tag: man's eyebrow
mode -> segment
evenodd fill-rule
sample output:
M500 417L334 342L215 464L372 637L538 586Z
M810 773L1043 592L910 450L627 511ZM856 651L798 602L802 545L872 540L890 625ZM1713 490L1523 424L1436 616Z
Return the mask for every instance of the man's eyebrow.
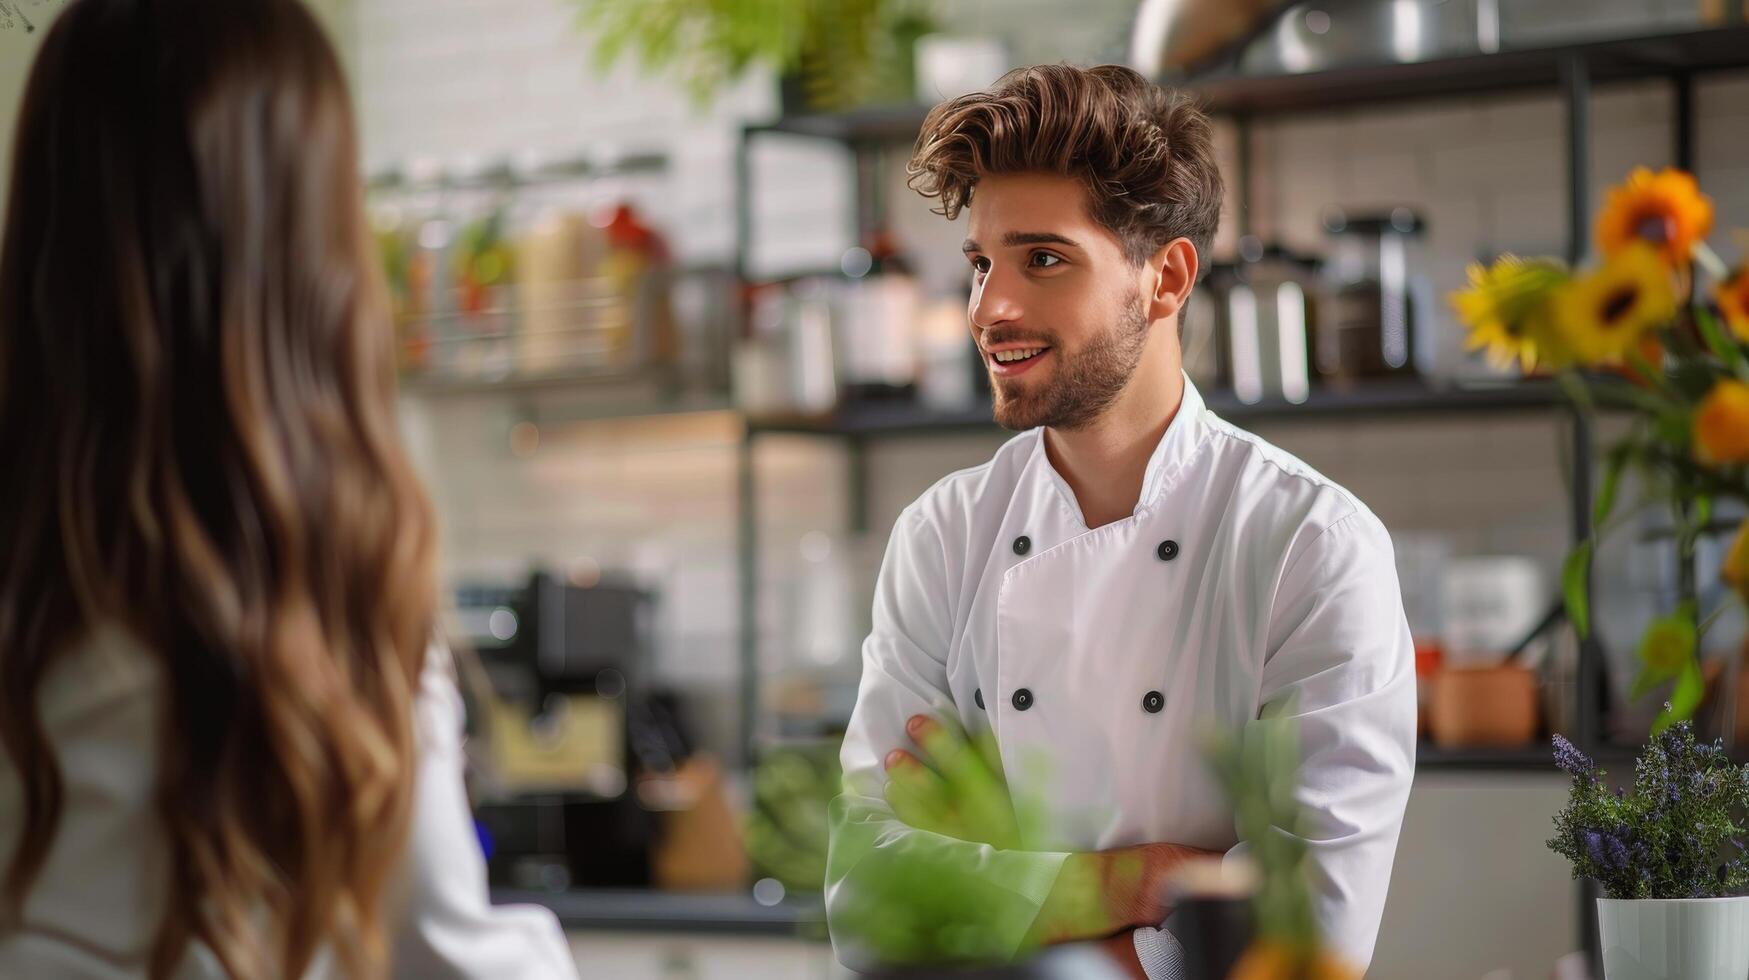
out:
M1050 232L1009 232L1004 235L1002 240L1005 247L1014 247L1023 245L1046 244L1056 244L1080 249L1079 243L1062 235Z
M1016 247L1024 245L1045 244L1056 244L1076 248L1081 248L1078 242L1056 233L1046 232L1007 232L1002 238L1003 247ZM982 251L982 247L974 240L966 239L962 244L962 252L969 253Z

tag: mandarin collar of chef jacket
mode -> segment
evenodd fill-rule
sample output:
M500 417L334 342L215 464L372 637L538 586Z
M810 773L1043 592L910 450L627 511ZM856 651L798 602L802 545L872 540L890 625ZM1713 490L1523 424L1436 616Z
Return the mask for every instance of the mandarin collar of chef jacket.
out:
M1237 732L1266 712L1292 711L1303 751L1296 796L1306 810L1316 912L1328 940L1359 966L1370 961L1413 767L1415 728L1414 658L1387 531L1365 505L1303 462L1215 416L1186 376L1183 401L1151 455L1136 508L1128 518L1089 530L1072 490L1047 459L1042 429L1019 434L985 464L943 478L902 513L893 530L877 586L859 693L841 752L847 791L836 803L827 895L834 942L847 965L868 964L854 937L858 878L901 852L930 854L1004 896L980 904L993 956L1016 948L1053 882L1063 854L1161 841L1242 855L1232 811L1202 757L1208 730ZM1035 815L1028 851L999 851L912 831L894 818L882 797L885 754L910 745L903 724L920 712L995 734L1008 783L1023 817ZM1138 934L1138 951L1160 971L1171 934Z

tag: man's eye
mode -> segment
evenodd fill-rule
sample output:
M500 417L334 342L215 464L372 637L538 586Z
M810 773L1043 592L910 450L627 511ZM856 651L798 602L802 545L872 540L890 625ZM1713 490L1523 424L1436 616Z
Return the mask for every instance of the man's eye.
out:
M979 256L971 259L971 264L976 273L981 275L988 273L990 266L988 258Z
M1046 252L1034 252L1031 258L1031 263L1034 268L1051 268L1062 263L1061 258L1050 253Z

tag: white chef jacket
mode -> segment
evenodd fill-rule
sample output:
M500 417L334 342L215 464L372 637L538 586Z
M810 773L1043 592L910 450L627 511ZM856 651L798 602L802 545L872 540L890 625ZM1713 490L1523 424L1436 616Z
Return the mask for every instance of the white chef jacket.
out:
M42 873L26 898L22 923L10 929L0 923L0 978L79 978L83 980L143 980L168 889L169 851L155 812L157 725L161 668L134 639L117 628L103 626L51 666L39 692L43 723L62 768L65 790L61 822ZM567 942L550 910L489 905L483 856L473 829L462 781L462 706L448 649L434 646L427 658L416 703L418 758L409 838L387 927L393 950L393 976L425 980L574 980L578 973ZM11 756L0 750L0 862L9 861L22 828L22 791ZM226 975L207 946L195 944L175 974L176 980L220 980ZM340 975L326 948L319 952L305 980Z
M1017 435L986 464L947 476L907 508L894 526L876 592L859 693L841 752L847 792L836 801L826 901L837 954L849 967L866 966L869 952L858 948L853 906L860 873L893 852L926 850L937 863L992 882L1010 910L997 942L1017 948L1068 853L1163 841L1226 853L1242 852L1228 800L1203 761L1207 731L1236 729L1289 704L1302 741L1297 796L1304 808L1317 919L1328 942L1361 968L1371 959L1414 765L1416 705L1412 651L1387 530L1358 499L1296 458L1216 417L1186 377L1182 404L1151 456L1135 511L1125 519L1089 530L1070 487L1047 459L1042 429ZM915 713L955 719L969 732L993 732L1013 797L1044 809L1046 835L1029 851L1001 851L906 828L883 801L884 756L910 744L903 725ZM1137 950L1152 978L1176 976L1179 949L1167 928L1138 930Z

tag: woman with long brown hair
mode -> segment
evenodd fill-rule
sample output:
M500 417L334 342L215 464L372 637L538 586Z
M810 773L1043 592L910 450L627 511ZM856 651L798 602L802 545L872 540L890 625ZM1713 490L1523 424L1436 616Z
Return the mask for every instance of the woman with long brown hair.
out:
M573 977L575 968L555 921L544 910L491 908L461 784L460 705L446 651L433 645L436 539L431 511L394 430L392 341L362 210L353 120L339 65L319 28L296 0L74 0L48 32L33 68L17 129L0 264L0 753L0 977Z

